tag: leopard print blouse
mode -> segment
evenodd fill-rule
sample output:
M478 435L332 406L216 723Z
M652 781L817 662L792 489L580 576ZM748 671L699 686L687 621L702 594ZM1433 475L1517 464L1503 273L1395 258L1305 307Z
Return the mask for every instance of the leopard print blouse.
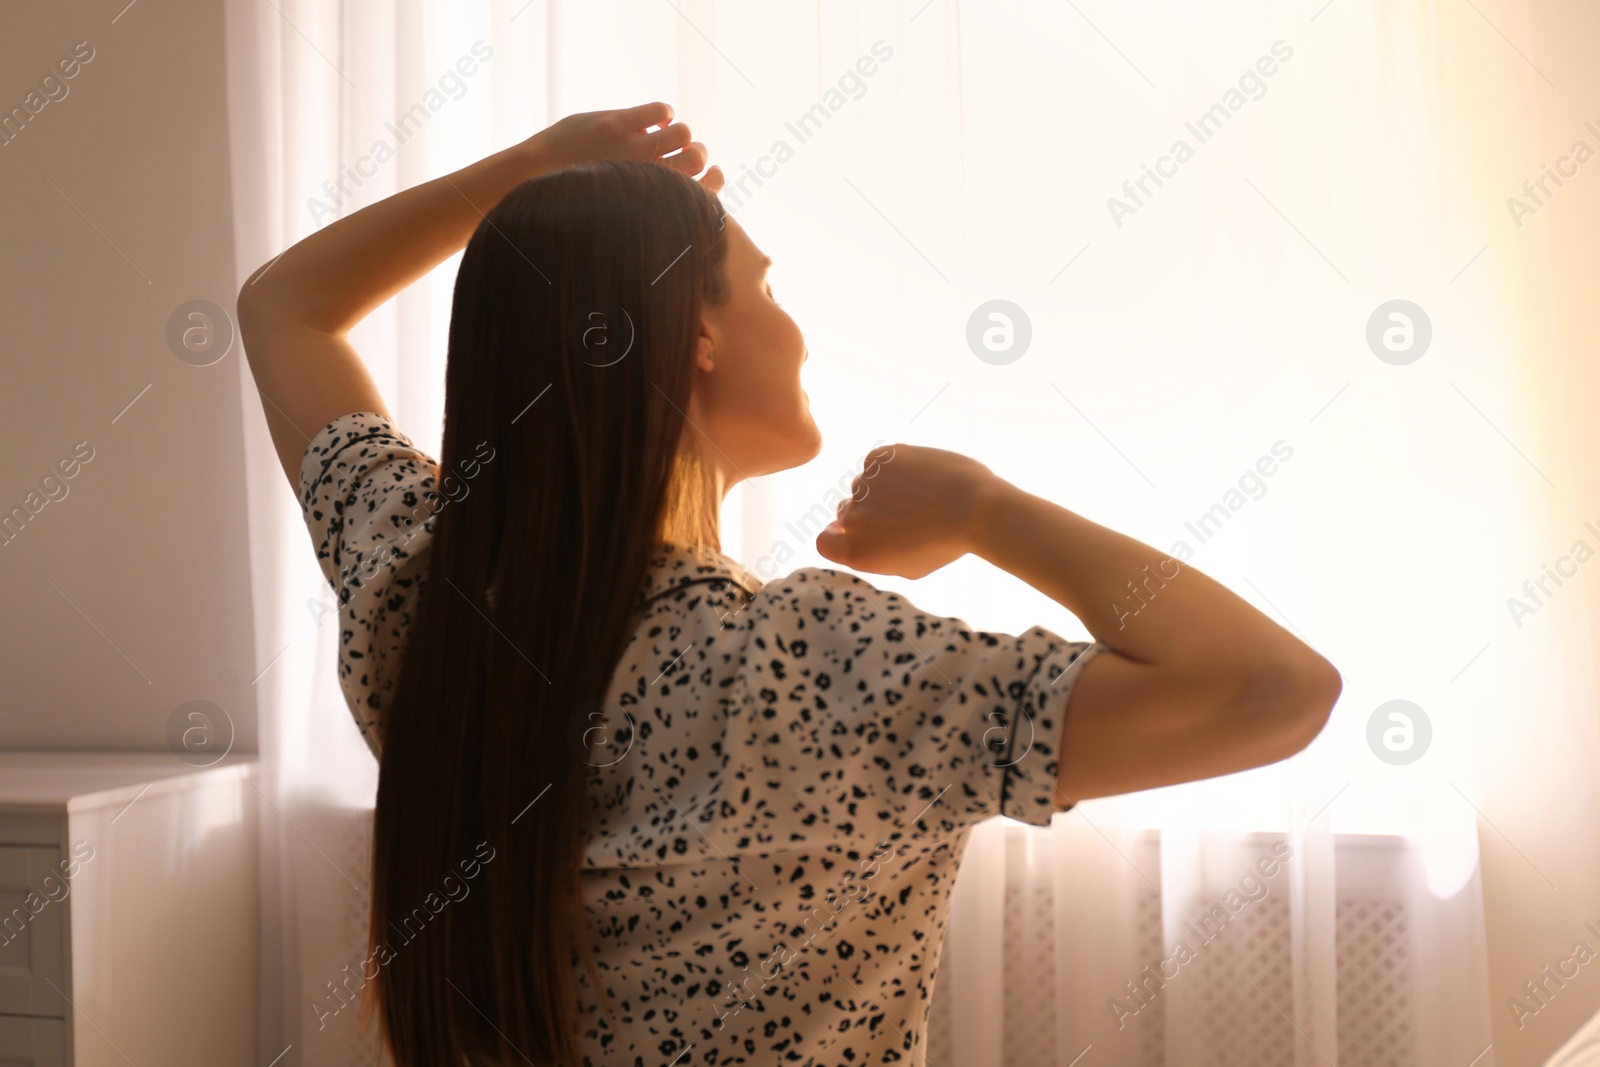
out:
M640 592L641 616L611 680L603 719L584 734L590 766L582 879L591 938L606 998L582 976L586 1064L643 1067L746 1064L857 1065L920 1062L952 885L970 827L997 814L1044 827L1065 804L1055 799L1056 747L1075 678L1101 644L1066 640L1039 626L1015 636L973 630L959 619L934 616L848 572L809 567L764 584L718 551L668 546L654 562ZM321 567L340 603L339 679L353 714L373 754L381 759L384 710L415 608L424 593L433 515L455 495L434 461L377 413L352 413L327 424L308 445L300 472L300 499Z

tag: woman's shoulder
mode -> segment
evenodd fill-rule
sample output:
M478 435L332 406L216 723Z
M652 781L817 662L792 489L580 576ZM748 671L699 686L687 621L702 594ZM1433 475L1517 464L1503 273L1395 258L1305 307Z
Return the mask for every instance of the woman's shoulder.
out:
M976 627L961 616L923 608L905 594L877 585L874 581L848 570L811 566L764 582L745 611L758 643L774 634L787 643L799 635L808 649L822 642L843 654L859 655L871 646L894 649L897 657L907 645L930 663L945 654L964 655L973 650L993 655L1007 649L1016 653L1018 667L1036 667L1043 658L1063 649L1086 649L1088 642L1070 641L1049 627L1036 625L1012 632Z
M381 491L394 491L408 481L403 475L410 474L430 487L438 468L437 462L420 448L385 415L373 412L351 412L336 418L323 427L309 440L302 458L299 476L300 501L303 507L309 507L319 497L348 490L381 468L398 462L403 468L385 472L386 477L375 486Z
M761 584L763 591L773 595L821 595L842 589L876 590L877 586L872 581L850 571L818 566L808 566L793 570L785 575L764 580Z
M764 609L766 613L781 614L799 612L822 622L830 605L855 603L867 607L877 607L897 613L918 610L904 595L879 586L873 581L850 571L820 566L807 566L760 582L752 606Z

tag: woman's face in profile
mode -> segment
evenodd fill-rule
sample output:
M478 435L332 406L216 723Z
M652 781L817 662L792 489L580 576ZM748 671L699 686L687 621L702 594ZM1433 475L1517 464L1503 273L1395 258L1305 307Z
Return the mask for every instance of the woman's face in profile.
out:
M800 328L778 304L767 280L770 260L731 216L725 216L728 246L726 266L730 296L723 305L705 305L689 416L735 469L726 472L732 478L752 477L798 466L815 457L821 449L821 434L811 415L807 396L800 386L800 367L809 355Z

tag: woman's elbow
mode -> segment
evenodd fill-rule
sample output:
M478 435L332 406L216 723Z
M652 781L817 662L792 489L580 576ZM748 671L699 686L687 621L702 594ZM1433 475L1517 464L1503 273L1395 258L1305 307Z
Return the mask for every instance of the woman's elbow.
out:
M1277 759L1286 759L1305 749L1323 731L1342 691L1342 679L1336 668L1321 655L1308 651L1305 655L1257 669L1249 685L1247 703L1254 708L1261 721L1269 723L1278 751Z
M1301 668L1304 678L1301 684L1301 694L1296 702L1297 713L1301 721L1303 740L1294 751L1298 752L1308 746L1324 729L1342 692L1342 677L1329 660L1313 653L1308 664Z
M235 305L235 315L242 331L248 327L254 328L262 317L267 305L268 289L258 283L269 263L257 269L241 287L237 295Z

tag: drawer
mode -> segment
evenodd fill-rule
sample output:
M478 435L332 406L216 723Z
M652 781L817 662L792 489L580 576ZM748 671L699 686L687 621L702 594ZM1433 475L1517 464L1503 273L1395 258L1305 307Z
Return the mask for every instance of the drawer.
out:
M0 1062L9 1067L66 1067L66 1037L64 1020L31 1018L0 1015Z
M58 848L0 845L0 1015L64 1017L67 1008L59 990L65 992L65 938L68 896L72 887L60 864L61 854ZM0 1041L0 1059L11 1054L11 1046Z

